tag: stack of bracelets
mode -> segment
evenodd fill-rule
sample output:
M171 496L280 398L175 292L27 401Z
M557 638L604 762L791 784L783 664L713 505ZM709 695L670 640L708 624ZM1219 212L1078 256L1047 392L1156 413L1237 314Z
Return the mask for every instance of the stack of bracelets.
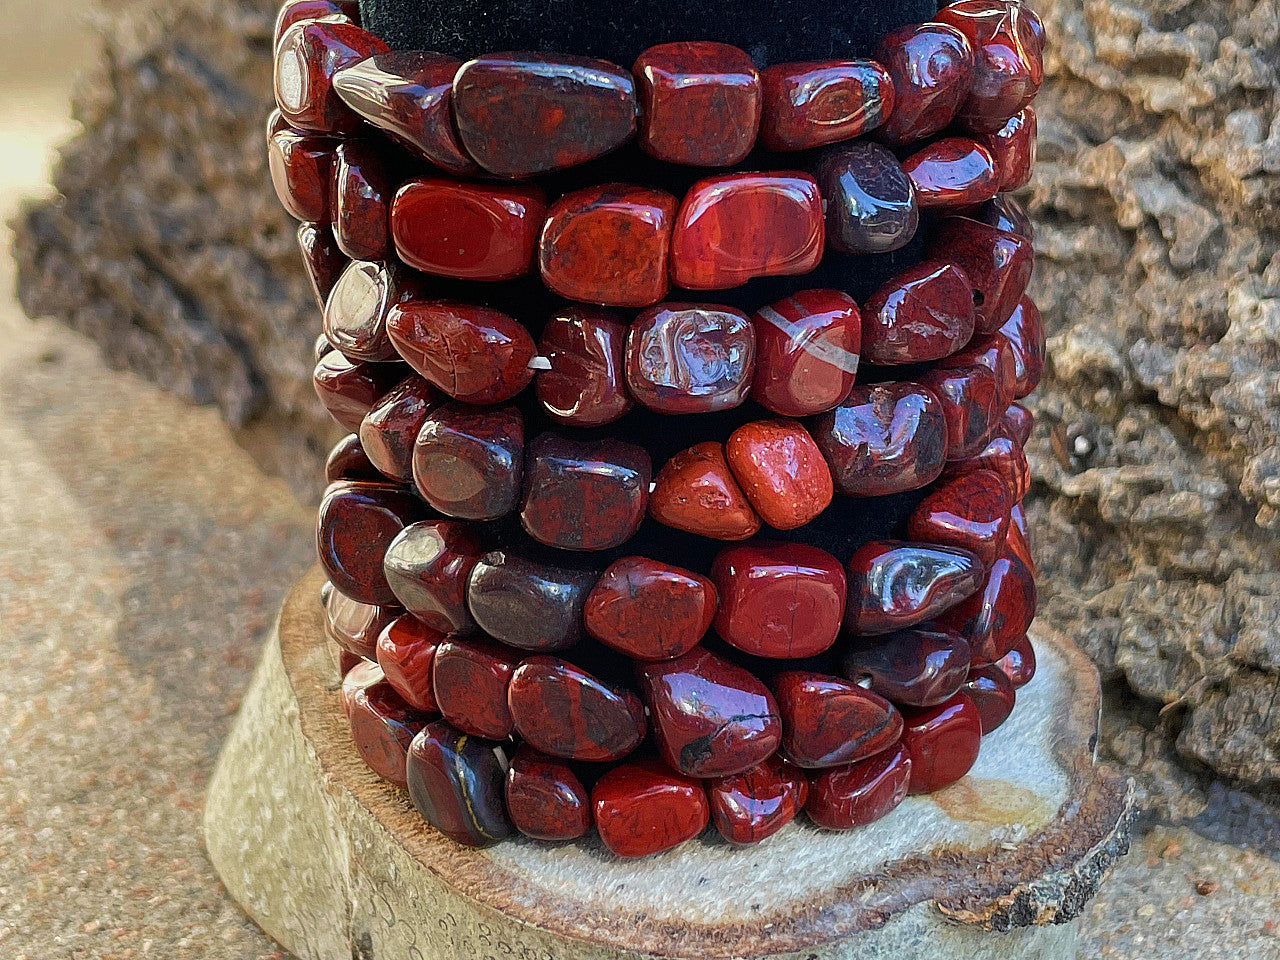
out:
M313 383L325 408L350 434L331 451L317 529L327 635L342 648L343 700L357 750L377 775L405 788L424 819L457 842L480 847L518 834L548 842L597 834L617 856L653 855L714 827L732 844L756 843L804 812L820 828L851 829L963 777L1036 668L1027 633L1035 608L1034 572L1020 503L1028 488L1029 411L1015 402L1035 388L1046 361L1042 320L1025 291L1034 263L1029 220L1007 193L1028 183L1033 161L1044 32L1034 12L1015 0L961 0L883 38L872 58L757 66L741 49L714 42L667 43L645 50L631 70L587 57L498 52L463 62L440 53L396 51L359 26L355 0L288 0L277 23L269 166L324 311Z

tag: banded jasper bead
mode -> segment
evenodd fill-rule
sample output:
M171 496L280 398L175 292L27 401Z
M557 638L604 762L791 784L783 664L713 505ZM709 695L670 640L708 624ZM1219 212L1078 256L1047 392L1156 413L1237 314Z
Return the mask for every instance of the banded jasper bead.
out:
M841 673L855 684L869 683L871 690L898 705L922 707L940 703L955 694L964 683L970 669L971 649L964 636L931 621L880 636L860 638L852 642L841 657Z
M586 631L602 643L636 660L656 660L673 658L689 652L705 635L717 611L718 593L712 581L698 574L643 557L621 558L606 569L587 598L584 613Z
M975 364L952 368L932 368L920 376L919 383L938 399L946 421L948 459L964 459L977 455L987 444L998 428L1003 410L1000 406L999 380L989 368Z
M466 634L476 630L465 601L466 580L482 553L481 542L470 525L453 521L418 522L406 527L385 550L384 570L388 583L401 605L427 626L441 633Z
M411 708L385 680L375 673L366 678L373 681L347 686L344 682L344 698L353 739L358 753L373 772L383 779L397 786L407 786L406 763L408 750L415 736L426 724L429 717Z
M744 401L752 383L756 349L754 329L746 315L732 307L664 302L641 313L630 327L627 335L626 378L632 397L655 412L672 414L712 412L736 407Z
M974 554L988 570L1001 552L1010 522L1011 502L1001 476L990 470L979 469L945 481L933 490L917 507L907 520L907 536L916 541L960 548Z
M556 313L544 327L538 343L538 354L546 359L551 367L536 374L535 389L545 411L556 421L583 427L601 426L614 421L631 409L632 401L625 387L626 347L627 328L611 313L593 308L571 307Z
M304 268L317 302L322 310L325 306L330 292L348 262L347 258L338 248L330 227L327 223L304 222L298 225L297 240Z
M780 64L762 70L763 104L760 138L768 149L778 151L802 150L853 138L878 127L890 116L894 108L895 92L893 82L884 67L874 61L857 59Z
M336 72L352 64L390 50L381 39L351 23L330 19L301 21L288 28L275 47L274 81L276 102L285 120L296 129L331 135L351 132L359 126L360 118L344 104L333 89L332 78Z
M1031 242L1022 237L965 217L948 217L942 221L926 247L926 256L957 263L970 279L978 296L974 299L977 306L976 331L980 334L989 334L998 330L1009 318L1025 292L1032 273L1034 258Z
M411 292L412 286L404 282L403 273L392 264L361 261L349 262L334 284L325 303L323 317L324 335L331 344L350 360L380 362L399 358L386 330L386 317L391 307Z
M999 331L1010 343L1014 358L1014 399L1021 399L1030 394L1039 383L1045 368L1047 351L1045 330L1040 312L1030 297L1024 296L1020 300L1009 318Z
M699 835L709 822L710 814L706 792L698 780L675 773L655 758L613 767L598 780L591 792L591 802L597 830L605 847L616 856L627 858L648 856L670 849Z
M998 130L1010 118L1030 103L1043 80L1043 28L1033 12L1023 4L1004 0L959 0L939 10L936 19L955 27L966 36L975 52L975 74L968 96L959 112L959 118L969 129L983 133Z
M734 478L725 458L723 445L710 441L689 448L672 457L658 473L650 499L650 515L657 521L673 528L721 540L745 540L760 530L761 521Z
M963 688L964 692L973 702L979 714L982 735L986 736L1002 725L1012 713L1016 699L1015 689L1009 676L995 664L975 667L970 673Z
M427 713L439 712L432 687L432 671L436 650L446 635L428 627L411 614L405 614L390 622L378 636L376 647L377 662L382 669L387 681L412 708Z
M765 420L745 424L731 434L725 446L727 460L734 475L755 510L766 523L779 530L790 530L802 526L817 517L831 502L833 495L831 472L811 436L798 422L790 420Z
M330 203L335 155L334 141L304 134L288 128L271 133L268 137L268 168L277 197L288 214L301 221L327 222L331 217Z
M330 585L323 598L325 635L345 652L367 660L372 660L376 655L376 643L383 629L402 612L398 607L368 604L352 599Z
M473 847L488 846L510 837L513 829L504 809L506 755L503 746L465 734L444 721L436 721L425 726L414 738L408 751L407 766L408 791L415 808L435 829L456 842Z
M592 826L590 798L580 780L568 764L541 754L527 744L522 744L513 756L507 773L505 793L506 806L513 824L519 832L534 839L549 841L565 841L582 837Z
M588 762L609 762L618 760L634 751L644 739L647 727L643 703L631 691L605 683L569 662L550 656L536 656L525 659L512 675L508 691L508 701L517 733L536 749L552 756Z
M751 390L752 398L773 412L785 416L805 416L830 410L847 396L855 381L861 347L862 319L857 305L847 294L837 291L816 289L803 291L759 309L753 316L757 356Z
M825 238L830 249L853 254L872 254L894 251L906 245L915 235L920 217L914 186L897 159L888 149L878 144L860 141L831 148L824 152L814 171L825 205Z
M1030 105L1011 118L998 130L992 133L979 135L979 139L993 156L1000 175L999 191L1004 192L1017 190L1029 183L1035 165L1037 132L1038 127L1036 113Z
M756 766L737 774L708 781L706 785L712 821L723 838L732 844L743 845L756 843L776 833L793 820L805 806L809 792L809 784L802 771L776 757L771 757Z
M913 795L931 793L959 780L971 769L979 754L982 732L981 717L977 708L967 694L961 691L943 703L930 707L906 712L902 743L912 761L908 791Z
M888 633L926 621L951 608L980 589L984 571L977 557L966 551L953 548L886 540L867 543L854 552L848 563L849 597L844 625L845 631L856 636Z
M837 678L810 671L785 671L774 678L772 685L783 723L782 756L802 768L817 769L853 763L884 751L896 744L903 731L902 716L893 705L878 695Z
M930 144L903 161L902 168L914 185L918 204L922 208L973 206L994 198L1000 188L1000 173L989 149L972 140L960 137L949 137Z
M380 398L364 419L359 432L361 444L367 456L382 474L397 481L406 482L412 479L412 459L415 440L430 411L440 403L440 393L420 376L411 375Z
M820 827L835 830L847 830L873 822L889 814L906 798L912 773L911 756L902 744L892 749L853 764L824 770L813 781L806 810L811 820Z
M356 260L380 260L387 257L389 245L390 188L380 154L371 144L358 141L347 141L339 145L335 155L333 228L336 241L343 252Z
M941 359L955 352L970 341L975 327L975 313L971 283L962 270L953 263L931 260L909 268L880 287L867 302L863 311L862 348L868 362L881 365L913 364Z
M438 707L444 718L464 733L493 740L503 740L513 732L514 723L508 700L508 687L520 660L518 653L490 640L448 638L437 647L432 670L432 688Z
M449 403L434 409L428 414L417 436L412 453L412 473L417 489L431 506L448 516L469 520L491 520L510 514L518 505L523 471L524 429L522 414L514 407L479 408L459 403Z
M317 544L319 559L331 583L342 593L363 603L381 606L394 606L399 603L383 572L383 557L390 544L405 527L421 519L426 511L418 499L403 488L390 484L362 483L337 483L327 489L320 505L317 529Z
M880 129L879 134L886 142L899 145L920 141L941 131L949 125L968 93L974 70L974 52L968 41L961 32L946 24L930 22L902 27L885 36L877 46L874 56L884 67L891 79L895 94L894 110Z
M536 562L500 552L486 554L475 566L467 582L468 605L472 615L482 630L512 647L538 652L552 651L571 646L583 637L582 616L586 598L597 578L589 571L570 570Z

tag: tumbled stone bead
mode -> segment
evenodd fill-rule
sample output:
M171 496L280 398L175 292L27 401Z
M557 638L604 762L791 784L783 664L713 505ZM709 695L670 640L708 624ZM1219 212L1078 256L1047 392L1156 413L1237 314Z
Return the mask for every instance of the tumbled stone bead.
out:
M978 664L993 663L1005 656L1026 633L1035 615L1037 600L1037 591L1033 572L1011 549L1007 549L993 564L979 590L939 617L940 621L962 633L970 643L973 662Z
M879 136L889 143L900 145L921 141L941 131L949 125L968 93L974 70L974 52L967 39L955 27L935 22L904 26L886 35L875 49L874 57L884 68L891 79L895 95L894 110L879 131Z
M632 397L656 413L704 413L733 408L744 402L752 382L755 359L755 333L750 321L744 313L727 306L663 303L642 312L630 326L627 338L626 378Z
M493 740L506 739L514 729L513 718L508 703L508 687L520 660L518 653L490 640L449 638L438 646L432 669L432 686L437 705L444 718L464 733Z
M927 544L883 540L869 542L854 552L848 563L849 597L844 625L847 632L856 635L886 634L931 619L978 591L982 583L983 569L977 557L964 550Z
M722 444L712 441L695 445L675 455L659 470L650 499L649 512L654 519L673 528L721 540L745 540L758 532L762 523L729 470Z
M855 639L845 650L841 658L841 671L846 678L857 684L869 684L870 690L899 705L920 707L934 705L951 697L963 684L970 668L971 649L964 636L931 621L880 636Z
M657 660L673 658L689 652L705 635L717 610L718 593L711 580L693 572L643 557L635 556L619 559L606 569L586 599L584 621L587 632L602 643L636 660Z
M751 389L751 398L775 413L785 416L805 416L830 410L847 396L855 381L861 347L862 319L856 303L845 292L816 289L801 291L757 310L752 318L756 342L756 363Z
M1009 318L1025 291L1033 269L1033 254L1031 243L1023 237L997 229L975 220L961 217L948 217L942 221L926 247L926 257L957 263L969 278L977 294L975 302L977 308L976 333L989 334L998 330Z
M385 551L384 570L388 583L401 605L426 625L442 633L461 634L472 632L475 627L465 600L467 578L482 553L480 542L474 530L467 524L454 521L423 522L408 525L391 543Z
M426 713L439 712L432 686L432 670L437 646L446 639L444 634L427 626L410 614L403 614L387 625L378 636L376 647L376 658L386 677L387 681L413 709Z
M337 95L366 121L408 149L425 157L438 167L455 175L469 176L480 172L479 167L464 152L454 127L451 109L453 79L462 61L446 55L429 51L391 51L349 66L333 75L333 87Z
M914 187L896 157L886 148L878 144L863 141L846 144L827 150L813 172L825 203L826 242L831 249L856 254L868 254L889 252L905 246L915 234L918 225L919 213Z
M1002 725L1012 713L1016 699L1015 689L1009 677L995 664L975 667L964 684L963 691L973 702L979 713L982 736L987 735Z
M745 771L732 775L711 780L706 783L712 821L723 838L732 844L745 845L756 843L776 833L793 820L803 808L808 799L809 783L803 772L775 756Z
M850 765L823 770L812 782L806 812L811 820L820 827L833 830L847 830L879 820L894 810L906 797L912 772L911 758L905 747L900 745L892 749Z
M661 301L669 289L668 265L671 236L678 200L667 192L649 187L621 184L588 187L562 196L551 206L539 240L539 261L543 283L552 291L570 300L613 306L644 307Z
M484 556L472 571L467 587L468 604L475 621L487 633L512 647L539 652L556 650L571 646L583 637L582 617L585 600L597 577L589 571L569 570L535 562L509 554L494 552Z
M1007 675L1016 690L1029 683L1034 676L1036 668L1036 660L1034 650L1029 638L1024 636L1015 643L1012 649L995 664Z
M964 271L951 262L926 261L907 269L877 289L866 303L862 313L862 352L869 362L880 365L912 364L937 360L952 354L969 342L974 332L975 320L972 286Z
M530 536L548 546L577 551L603 550L618 546L634 536L643 521L647 507L652 470L649 454L640 446L616 440L576 441L545 432L529 445L525 462L521 523Z
M937 545L957 547L975 555L988 570L1002 549L1010 522L1011 501L1001 476L990 470L979 469L942 482L920 502L907 520L907 535L913 540Z
M1020 404L1014 403L1006 410L1002 421L1009 434L1017 441L1019 445L1025 447L1030 438L1034 425L1034 417L1028 409Z
M974 703L963 691L938 705L904 712L905 727L901 743L912 761L908 791L913 795L930 793L959 780L970 770L978 756L982 731L980 715Z
M298 226L297 239L305 271L320 309L325 307L329 294L348 261L346 257L338 248L328 224L304 222Z
M369 661L343 650L340 662L348 658L354 658L355 662L340 671L342 675L340 694L344 712L349 720L351 704L355 696L362 690L384 681L385 677L379 665L375 662Z
M822 259L824 238L823 198L813 177L801 172L727 174L700 180L687 192L677 216L671 245L672 281L678 286L695 290L726 289L740 285L755 277L798 275L812 271Z
M993 334L976 336L964 348L939 362L938 367L950 369L975 365L985 367L994 374L996 385L996 405L1002 412L1014 401L1017 385L1017 360L1012 342L999 331Z
M338 442L331 450L326 460L325 474L326 484L342 481L382 482L387 479L372 463L364 452L357 435L351 433Z
M830 469L812 438L798 422L790 420L764 420L745 424L732 433L725 445L726 457L735 478L760 517L771 526L780 530L790 530L802 526L817 517L832 502L833 486Z
M334 350L334 346L323 333L318 335L313 343L312 356L315 362L319 362L323 357Z
M371 144L359 141L347 141L340 144L335 154L333 230L340 249L354 260L380 260L388 255L390 189L379 153Z
M359 16L358 3L354 0L287 0L281 6L277 15L273 35L273 46L278 45L284 34L296 23L315 20L343 21L358 24Z
M321 358L313 371L313 384L318 398L334 420L350 432L358 433L365 417L387 391L404 379L406 368L398 364L352 362L335 350Z
M947 424L942 405L930 391L910 382L891 382L855 387L841 405L811 422L811 434L831 468L835 487L844 495L864 497L882 496L925 487L940 475L947 456Z
M381 397L362 423L359 433L361 443L367 456L384 475L401 482L412 480L412 460L415 440L430 411L440 403L440 395L436 388L419 376L411 375Z
M425 726L411 742L407 759L408 790L415 808L435 829L456 842L473 847L489 846L509 837L513 830L504 808L506 753L502 744L487 742L458 730L445 721L436 721Z
M376 655L376 643L385 626L402 614L402 610L396 605L374 605L355 600L329 585L323 600L324 610L324 634L344 651L368 660L374 659Z
M301 221L326 222L331 218L330 197L333 190L335 153L335 141L300 133L289 128L272 133L268 138L268 167L274 189L281 204L290 215Z
M1033 107L1027 106L993 133L978 135L977 139L984 145L994 158L999 175L999 191L1004 192L1017 190L1030 182L1036 158L1037 118Z
M629 690L603 682L575 665L556 657L542 655L530 657L523 661L512 675L508 692L508 701L518 735L537 749L552 756L587 762L615 761L633 752L643 740L647 729L644 707L639 698Z
M999 332L1009 341L1014 356L1014 399L1021 399L1033 392L1043 375L1046 361L1046 336L1041 314L1030 297L1023 296Z
M777 64L762 71L763 105L760 134L763 143L769 150L788 151L807 149L856 137L881 125L894 109L895 93L893 82L884 68L872 60L856 59Z
M1015 234L1024 238L1029 242L1034 243L1034 227L1024 207L1009 194L1000 194L968 215L994 228Z
M534 375L528 364L535 352L533 340L525 328L510 316L490 308L445 301L415 301L402 302L394 306L387 316L387 331L395 348L413 369L454 399L473 404L494 404L509 400L528 385Z
M1009 503L1014 504L1021 500L1030 489L1030 470L1023 447L1012 435L1006 423L1002 422L995 434L983 449L972 457L949 461L943 472L943 479L952 479L977 471L989 471L998 475Z
M553 316L543 329L538 342L538 353L551 367L536 374L535 387L538 398L549 415L557 421L582 427L601 426L614 421L631 409L632 401L625 388L625 359L627 327L611 313L594 308L570 307Z
M737 47L709 41L684 41L656 45L642 52L633 67L639 105L639 144L646 153L664 162L703 167L730 166L743 160L754 145L761 114L761 77L748 55Z
M329 341L350 360L380 362L399 358L386 331L386 315L396 302L405 297L411 288L403 282L400 272L393 264L353 260L345 268L333 286L325 305L323 319L325 334Z
M631 74L604 60L573 56L551 56L535 53L499 53L475 58L462 66L453 80L453 109L458 132L469 155L486 171L504 177L528 177L573 166L606 154L625 143L636 130L636 97Z
M752 543L721 550L712 566L711 577L720 596L720 606L714 622L717 634L732 646L754 655L773 658L801 658L815 655L828 649L838 637L846 603L846 578L839 560L825 551L809 545L788 542Z
M388 52L389 48L381 39L351 23L334 20L315 20L296 23L287 29L275 47L274 85L276 102L284 118L296 129L328 134L347 134L358 127L360 119L337 95L332 84L334 74L345 67L375 55Z
M947 429L947 459L962 459L974 456L984 448L999 426L1003 410L999 404L999 385L995 374L989 368L975 364L952 368L933 368L920 375L919 383L937 397L946 421Z
M975 52L975 72L968 96L959 111L959 118L969 129L979 132L997 131L1008 119L1030 103L1043 80L1043 28L1028 6L1003 0L960 0L941 9L936 18L955 27L966 36Z
M841 679L810 671L784 671L773 679L772 685L783 724L781 755L799 767L814 769L845 765L862 760L888 749L897 743L903 729L902 716L892 704L878 695Z
M1021 503L1015 505L1011 511L1011 525L1006 538L1006 546L1011 555L1016 556L1027 568L1034 578L1035 570L1035 563L1031 551L1028 530L1026 524L1026 520Z
M449 516L469 520L497 519L515 510L518 504L523 471L524 443L523 419L518 409L512 406L481 408L450 402L429 412L418 433L412 455L412 473L417 489L432 507Z
M384 679L378 682L366 683L344 692L352 739L360 756L375 774L393 784L402 787L407 785L406 770L407 752L415 736L426 724L429 718L406 703Z
M1000 176L994 157L985 146L967 138L951 137L931 143L903 161L902 168L914 185L918 204L922 208L953 207L967 207L979 204L993 198L999 190Z
M581 837L590 829L592 822L589 794L568 764L541 754L527 744L522 744L512 757L506 777L505 796L507 809L512 822L519 832L534 839L548 841L565 841Z
M361 664L370 664L365 659L354 654L344 649L338 650L338 661L339 675L345 678L350 671Z
M630 858L652 855L672 848L699 835L710 821L709 805L703 785L699 781L674 772L655 758L621 764L607 771L596 783L591 792L591 801L596 828L605 847L616 856Z
M338 483L327 488L320 505L317 529L317 543L319 559L329 578L339 592L364 603L379 605L398 605L398 599L388 583L383 570L383 558L387 548L404 527L421 519L426 509L412 493L396 485L367 483Z

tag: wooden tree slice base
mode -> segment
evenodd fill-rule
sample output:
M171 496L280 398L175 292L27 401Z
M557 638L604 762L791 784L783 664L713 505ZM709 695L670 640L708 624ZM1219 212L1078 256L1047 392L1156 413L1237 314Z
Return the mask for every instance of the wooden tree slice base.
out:
M1127 846L1133 811L1132 784L1094 761L1099 700L1097 672L1066 639L1040 628L1035 638L1040 670L1020 694L1012 719L983 742L982 755L968 778L934 795L909 799L887 818L859 830L836 834L798 821L756 847L729 847L713 831L664 855L636 861L614 859L595 838L557 847L516 839L482 851L458 847L418 817L405 792L379 781L364 765L352 746L340 701L336 656L322 631L318 570L292 589L208 790L205 820L207 849L229 891L268 933L303 960L638 960L642 958L791 958L795 960L993 960L1016 957L1058 960L1076 957L1076 916Z

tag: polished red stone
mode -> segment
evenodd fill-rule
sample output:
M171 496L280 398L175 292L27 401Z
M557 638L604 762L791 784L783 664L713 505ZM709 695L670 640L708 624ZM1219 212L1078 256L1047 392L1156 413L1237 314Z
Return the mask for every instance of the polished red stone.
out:
M340 249L355 260L382 260L387 256L389 247L389 213L391 197L389 185L380 154L374 145L361 141L344 141L335 153L333 230Z
M966 693L962 692L935 706L904 712L905 728L901 742L912 760L908 792L913 795L930 793L959 780L970 770L978 756L982 734L981 717L976 706Z
M888 633L929 620L978 591L982 584L983 568L977 557L965 550L901 541L882 540L869 542L855 551L848 562L849 598L844 625L847 632L856 636Z
M921 141L946 128L967 96L974 71L974 52L967 39L954 27L935 22L904 26L886 35L875 49L874 57L884 68L891 79L895 94L894 110L877 134L887 142L899 145Z
M569 662L556 657L541 655L525 659L512 675L508 689L508 703L518 735L538 750L552 756L588 762L616 761L634 751L644 739L647 727L643 703L632 691L603 682Z
M1014 399L1022 399L1034 391L1044 373L1047 352L1045 331L1041 315L1031 298L1024 295L999 331L1009 341L1014 357Z
M655 758L621 764L607 771L597 782L590 793L596 828L605 847L618 857L642 857L667 850L699 835L708 824L710 815L706 793L701 783L694 779L675 773Z
M503 740L514 731L513 715L508 705L508 687L520 660L519 653L487 639L470 639L448 638L437 647L432 670L432 688L438 707L445 719L464 733L493 740Z
M587 598L583 617L587 632L606 645L636 660L659 660L677 657L690 651L705 635L717 611L718 593L711 580L696 573L643 557L635 556L619 559L606 569Z
M768 149L778 151L802 150L853 138L880 126L893 112L895 99L894 84L884 67L874 61L857 59L776 64L762 71L763 104L760 139Z
M640 111L639 145L646 153L664 162L703 167L730 166L743 160L754 145L761 114L761 78L750 58L739 48L717 42L687 41L655 45L644 51L633 65Z
M975 312L970 281L960 268L949 262L925 261L902 272L879 288L866 303L862 313L862 352L869 362L880 365L913 364L941 359L955 352L969 342L974 332Z
M360 118L338 96L333 88L332 79L335 73L352 64L390 50L381 39L349 22L329 19L297 22L286 30L275 47L274 84L276 102L285 120L295 129L327 134L349 134L359 126Z
M915 187L918 205L922 208L973 206L993 198L999 190L1000 174L993 156L985 146L967 138L951 137L933 142L904 160L901 165Z
M738 286L755 277L796 275L811 272L822 259L824 238L824 210L817 183L807 174L796 172L727 174L698 181L687 193L677 216L671 249L673 282L678 286L695 290L724 289Z
M402 488L389 484L359 483L337 483L327 489L320 505L317 529L318 558L336 589L355 600L374 605L398 605L397 597L390 587L383 571L383 557L388 547L403 528L422 518L426 509L413 494Z
M637 105L631 74L608 61L574 56L549 56L537 53L496 53L466 62L454 78L453 109L458 132L469 155L485 170L503 177L527 177L572 166L606 154L626 142L635 133Z
M935 19L955 27L966 36L975 52L975 74L968 96L959 112L959 117L969 129L981 132L997 131L1006 121L1031 102L1043 79L1043 28L1030 8L1021 3L1011 3L1004 0L960 0L940 10Z
M1014 401L1017 385L1018 366L1014 347L1011 341L999 331L993 334L976 336L968 345L940 362L938 366L942 368L962 368L969 365L984 366L995 375L997 392L996 403L1002 412Z
M813 438L829 464L836 489L848 496L871 497L917 489L931 483L941 473L947 456L947 424L941 403L930 391L910 382L890 382L855 387L841 405L811 422L810 427Z
M1009 677L1016 690L1029 682L1034 676L1036 668L1036 659L1033 647L1028 637L1024 636L1017 641L1009 652L995 664Z
M438 167L455 175L470 176L480 172L479 167L465 154L454 127L451 109L453 80L461 61L446 55L429 51L393 51L363 61L337 72L333 78L333 90L348 106L365 120L408 149L425 157Z
M417 435L412 454L412 473L417 489L432 507L449 516L469 520L497 519L515 510L519 502L524 454L524 427L521 412L513 406L479 408L459 403L448 403L430 411Z
M808 781L803 772L775 756L743 772L708 781L706 785L712 821L725 840L738 846L756 843L777 832L793 820L805 806L809 792Z
M980 335L996 332L1010 317L1024 293L1033 269L1033 249L1029 240L978 221L961 217L948 217L940 222L934 235L926 246L926 256L957 263L969 278L977 294L975 301L977 309L976 330Z
M335 153L334 141L301 133L290 129L284 129L268 135L268 165L272 183L281 204L290 215L301 221L326 222L331 218L330 199L333 189Z
M777 705L767 687L748 671L704 649L699 648L677 659L637 665L643 696L653 724L655 742L668 765L686 775L707 778L726 776L754 767L777 750L782 732Z
M760 530L761 521L734 478L726 460L723 445L712 441L695 445L675 455L658 472L650 499L649 512L654 519L673 528L721 540L745 540Z
M377 662L383 671L387 681L413 709L426 713L436 713L438 709L432 686L432 668L437 647L445 639L445 635L428 627L411 614L404 614L388 624L378 636L376 647Z
M655 412L672 414L712 412L736 407L744 401L751 387L755 360L755 332L746 314L728 306L663 303L642 312L629 328L625 369L627 383L632 397Z
M277 45L287 30L295 24L303 21L320 20L343 21L358 24L359 16L358 3L354 0L287 0L281 6L276 19L273 34L273 47Z
M339 649L338 654L338 663L339 675L344 679L354 670L359 667L368 667L377 668L377 664L371 662L344 649Z
M962 633L970 643L973 662L977 664L993 663L1005 656L1026 633L1035 615L1037 600L1037 591L1033 572L1010 548L994 562L980 590L940 616L940 621Z
M1030 438L1034 425L1034 417L1028 409L1020 404L1016 403L1011 405L1004 413L1003 424L1013 438L1017 441L1019 445L1025 447Z
M348 262L347 258L338 248L329 225L304 222L298 226L297 239L305 271L318 304L322 310L334 285Z
M446 301L405 301L394 306L387 316L388 333L397 351L418 372L454 399L473 404L501 403L513 397L528 385L534 375L528 364L535 352L534 342L525 328L510 316L493 309Z
M367 660L375 659L377 640L385 626L402 614L398 606L383 606L367 604L353 599L329 585L323 596L325 635L344 651Z
M506 777L505 800L510 819L519 832L534 839L548 841L565 841L581 837L591 828L592 818L589 794L568 764L539 753L527 744L522 744L512 758Z
M386 476L401 482L412 480L412 461L415 440L430 411L440 403L440 395L436 388L419 376L412 374L380 398L363 420L359 433L361 445L371 462Z
M880 753L896 744L903 731L902 716L892 704L876 694L838 678L810 671L784 671L773 678L772 685L783 724L781 755L802 768L815 769L846 765Z
M1011 526L1006 539L1006 546L1011 555L1016 556L1024 564L1034 577L1036 567L1034 559L1032 554L1026 520L1021 503L1014 506L1011 512Z
M507 763L505 748L502 744L487 742L458 730L445 721L436 721L425 726L411 742L406 763L409 795L416 809L433 827L454 841L468 846L481 847L497 843L511 835L513 828L504 810L505 783Z
M752 317L756 342L755 370L750 397L776 414L798 417L831 410L847 396L854 383L861 349L862 319L857 304L845 293L832 290L816 289L799 292L757 310Z
M1010 523L1011 500L1002 477L991 470L979 469L945 480L920 502L907 520L907 536L919 542L960 548L976 555L984 567L989 569L1002 549Z
M344 713L349 717L352 700L360 690L384 681L385 676L379 665L375 662L356 657L357 662L342 672L342 682L340 692ZM326 583L322 590L322 602L327 602L326 588L331 592L332 585ZM355 656L344 650L342 654L349 656Z
M977 139L987 148L994 158L1000 175L999 191L1004 192L1017 190L1030 182L1036 158L1037 120L1034 109L1028 105L994 133L978 135Z
M616 440L578 441L545 432L530 444L526 456L524 490L520 516L524 530L541 543L563 549L579 551L605 550L627 542L638 530L646 513L652 470L649 454L640 446Z
M625 387L625 357L627 328L613 313L589 307L570 307L556 313L545 325L538 341L538 355L546 359L551 367L536 374L535 387L538 398L549 415L557 421L583 427L600 426L614 421L631 409L632 401Z
M823 770L812 782L806 811L810 819L820 827L835 830L847 830L874 822L892 812L906 797L912 772L911 756L903 745L899 745L892 749L850 765Z
M326 460L325 476L326 484L342 481L355 481L380 482L387 479L372 463L364 452L357 435L351 434L339 441L331 450Z
M829 249L856 254L871 254L889 252L902 248L915 236L919 221L919 212L914 187L895 155L883 145L866 141L854 141L823 152L814 172L825 206L825 239Z
M1010 504L1015 504L1025 496L1030 486L1030 470L1023 447L1011 434L1007 422L1002 421L995 434L985 447L973 457L949 461L943 473L943 479L952 479L977 471L991 471L999 476Z
M583 637L583 610L587 596L596 580L596 574L589 571L563 569L501 552L492 552L476 564L468 581L467 594L470 611L481 629L510 646L525 650L544 652L571 646Z
M970 668L971 648L962 635L935 623L928 622L880 636L856 639L846 648L841 658L841 671L846 678L857 684L869 684L870 690L899 705L920 707L934 705L951 697L963 684Z
M1034 243L1034 227L1024 207L1009 194L999 194L996 198L970 213L972 217L997 229L1013 233L1024 238L1030 242Z
M414 289L414 285L405 281L402 271L393 264L364 261L349 262L332 287L324 307L323 322L326 339L347 358L354 361L378 362L399 359L386 330L386 315L395 303L408 297Z
M918 382L938 399L946 421L946 457L953 460L975 456L985 447L999 427L1004 410L1000 405L1000 387L997 377L989 368L975 364L951 368L933 367L919 376Z
M991 733L1006 721L1014 709L1016 698L1015 689L1010 678L999 666L993 664L973 668L962 690L974 703L980 716L982 736Z
M350 432L358 433L365 417L383 395L406 377L407 369L399 364L352 363L339 352L333 351L323 356L313 371L313 384L318 397L333 419Z
M542 230L539 245L539 261L543 283L554 292L570 300L613 306L644 307L659 302L669 290L668 261L677 201L671 194L654 188L623 184L586 187L563 196L552 205Z
M762 520L779 531L795 529L814 519L830 504L833 496L833 483L830 469L809 433L798 422L790 420L763 420L742 425L731 434L725 446L727 460L735 478Z
M727 643L750 654L773 658L799 658L816 655L828 649L838 637L846 603L846 578L840 562L826 551L804 544L780 542L743 544L720 551L710 573L722 600L714 622L716 631Z
M316 339L313 343L312 354L314 361L318 363L323 357L334 350L334 346L323 333L317 335Z
M475 625L466 605L466 580L483 551L478 536L471 525L455 521L418 522L405 528L385 550L384 572L392 590L402 606L429 627L442 633L463 634L474 631Z
M375 774L393 784L403 787L407 785L406 770L407 752L415 736L427 723L429 716L414 709L384 680L352 684L349 690L344 682L344 698L353 741L360 756Z

